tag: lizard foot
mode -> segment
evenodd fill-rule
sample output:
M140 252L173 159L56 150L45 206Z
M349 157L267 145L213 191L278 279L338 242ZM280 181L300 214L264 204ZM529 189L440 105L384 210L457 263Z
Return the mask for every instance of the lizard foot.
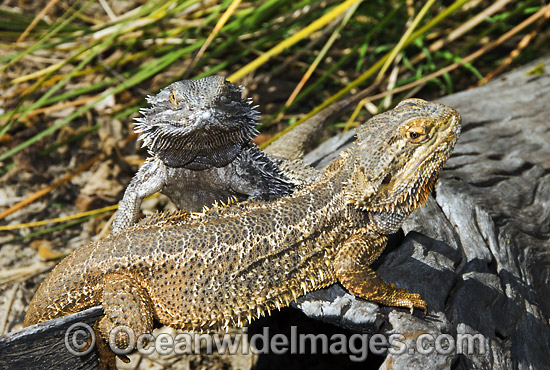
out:
M362 271L356 272L351 271L341 274L339 277L340 282L353 294L364 299L388 306L403 307L409 308L412 314L415 307L422 309L425 315L427 312L427 305L420 295L415 293L409 293L403 288L396 288L393 283L389 284L385 283L373 270L368 267L363 267Z
M387 284L369 267L373 262L382 252L387 240L385 236L376 235L367 229L360 230L345 241L339 249L334 262L337 279L341 282L343 286L353 294L358 297L388 306L405 307L409 308L413 312L414 306L423 309L425 315L427 311L426 303L419 294L409 293L403 288L396 288L394 284Z
M131 277L120 274L109 274L105 276L102 303L105 315L96 325L99 334L98 347L102 361L106 362L111 366L115 359L115 355L128 364L129 360L126 355L133 351L139 340L143 341L142 334L150 333L153 328L153 317L152 304L148 295L144 288ZM99 347L101 342L105 348Z

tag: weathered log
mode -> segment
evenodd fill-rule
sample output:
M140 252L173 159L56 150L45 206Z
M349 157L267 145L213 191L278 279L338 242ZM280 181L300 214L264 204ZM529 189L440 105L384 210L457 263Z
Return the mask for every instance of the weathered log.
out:
M87 310L31 326L22 330L10 333L4 336L0 336L0 369L75 369L82 370L95 369L99 364L98 352L93 348L88 352L89 344L92 345L91 338L91 330L94 323L103 313L102 307L98 306Z

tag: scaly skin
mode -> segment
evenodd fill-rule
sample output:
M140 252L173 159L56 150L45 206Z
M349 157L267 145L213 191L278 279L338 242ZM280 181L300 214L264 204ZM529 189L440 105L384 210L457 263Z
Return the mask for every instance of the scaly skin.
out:
M359 128L356 145L329 166L317 181L287 197L270 202L245 202L226 207L215 207L201 214L180 213L155 215L136 225L79 249L62 261L43 282L30 304L25 319L26 326L102 304L106 314L97 325L103 338L115 325L128 325L138 335L152 330L153 320L183 330L211 330L244 325L265 312L288 305L290 301L310 291L338 282L356 296L385 305L426 309L427 305L418 294L408 293L382 281L369 266L383 252L388 234L395 232L410 213L426 200L444 163L450 154L460 132L460 117L454 109L443 105L410 98L390 111L375 117ZM116 338L122 344L126 339Z

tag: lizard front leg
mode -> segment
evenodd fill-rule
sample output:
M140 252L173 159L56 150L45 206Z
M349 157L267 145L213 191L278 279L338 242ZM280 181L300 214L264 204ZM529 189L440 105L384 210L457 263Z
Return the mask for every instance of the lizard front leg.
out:
M104 279L104 285L102 297L102 304L105 315L96 325L96 332L99 332L98 349L100 353L100 367L105 368L116 368L115 356L110 346L116 345L116 348L124 350L131 344L130 339L126 330L119 330L125 325L133 334L136 342L140 335L151 332L153 328L153 310L151 301L145 289L131 277L121 274L107 274ZM119 356L124 362L129 360L124 356ZM113 332L113 328L118 330Z
M166 183L166 166L159 158L155 157L149 158L132 179L124 194L123 198L120 203L119 207L112 226L112 233L115 233L134 224L137 220L143 198L153 194L162 190Z
M357 231L340 246L335 256L334 263L335 273L338 280L342 285L354 295L371 301L389 306L408 307L412 312L414 307L422 308L426 313L427 307L426 303L419 294L407 293L405 289L401 288L396 288L394 284L387 284L369 267L379 256L382 252L387 241L387 236L377 234L364 229Z

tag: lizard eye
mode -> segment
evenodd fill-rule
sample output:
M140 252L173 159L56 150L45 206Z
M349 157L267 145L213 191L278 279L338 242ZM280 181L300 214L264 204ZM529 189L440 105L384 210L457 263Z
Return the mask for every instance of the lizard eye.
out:
M420 142L425 138L426 134L425 128L422 126L413 126L408 128L405 134L405 135L407 139L408 140L413 143L417 143Z
M170 95L170 102L175 106L179 105L178 104L177 99L175 95L175 91L172 91Z

